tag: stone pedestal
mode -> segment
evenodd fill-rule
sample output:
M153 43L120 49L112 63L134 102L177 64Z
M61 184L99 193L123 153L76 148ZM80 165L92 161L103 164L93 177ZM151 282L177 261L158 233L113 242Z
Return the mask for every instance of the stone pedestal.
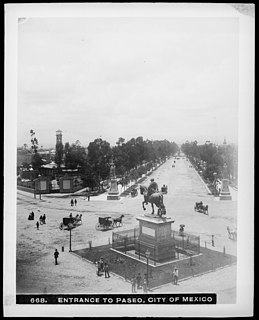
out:
M118 188L117 181L116 179L111 179L111 184L110 191L109 191L107 196L107 200L118 200L120 199L119 194Z
M229 180L227 179L223 179L222 182L222 186L221 191L219 196L220 198L220 200L232 200L232 198L229 188Z
M63 193L72 193L73 191L73 177L66 175L65 176L60 178L60 192Z
M139 222L139 238L136 244L135 249L135 253L145 258L147 249L150 253L150 259L151 259L157 262L162 262L169 261L175 258L175 244L174 240L171 235L171 225L174 221L170 218L162 218L158 216L146 214L146 215L136 218Z
M50 181L48 177L46 177L42 176L34 180L35 184L35 193L38 194L46 194L50 193L50 187L49 189Z

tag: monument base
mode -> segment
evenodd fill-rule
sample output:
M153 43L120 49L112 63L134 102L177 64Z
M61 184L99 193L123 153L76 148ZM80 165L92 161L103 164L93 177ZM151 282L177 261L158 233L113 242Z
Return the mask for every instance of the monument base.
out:
M135 245L135 253L140 256L146 257L146 252L149 251L151 259L157 262L164 262L169 261L175 259L176 255L175 246L175 242L171 235L171 225L174 221L169 218L161 217L154 215L145 214L144 216L139 217L135 218L139 221L139 238Z
M111 187L109 192L108 193L107 200L118 200L120 199L117 183L116 179L112 179L111 182Z
M120 200L120 198L119 194L114 195L116 194L108 194L107 196L107 200Z
M232 196L231 196L230 192L221 192L219 196L220 200L232 200Z
M223 179L222 182L222 189L219 196L220 198L220 200L232 200L232 198L231 194L229 190L229 183L228 179Z

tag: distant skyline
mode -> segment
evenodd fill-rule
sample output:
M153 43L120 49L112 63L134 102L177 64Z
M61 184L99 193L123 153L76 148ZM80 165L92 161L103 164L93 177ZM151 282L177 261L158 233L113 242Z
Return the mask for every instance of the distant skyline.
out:
M141 136L145 139L156 140L166 139L180 144L188 140L203 143L207 140L216 143L222 143L225 137L227 141L237 143L238 135L238 69L239 65L238 18L137 18L37 18L21 19L18 28L18 100L17 147L30 143L30 129L34 129L40 145L47 149L56 145L56 130L60 129L63 133L63 142L73 143L78 139L86 148L90 142L99 137L107 141L113 146L120 136L127 140Z

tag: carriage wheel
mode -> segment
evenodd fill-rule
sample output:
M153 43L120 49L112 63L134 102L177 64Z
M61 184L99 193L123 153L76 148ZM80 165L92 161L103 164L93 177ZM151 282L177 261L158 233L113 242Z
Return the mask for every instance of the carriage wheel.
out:
M96 230L101 231L99 230L103 230L103 229L100 223L97 223L95 226Z
M64 226L65 225L61 222L59 226L60 230L63 230Z

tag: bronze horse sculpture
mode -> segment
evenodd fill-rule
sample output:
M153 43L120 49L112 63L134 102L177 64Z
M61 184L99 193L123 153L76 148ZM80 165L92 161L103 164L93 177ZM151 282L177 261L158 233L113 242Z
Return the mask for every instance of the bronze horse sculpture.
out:
M165 206L163 202L163 194L160 192L155 192L148 196L148 191L147 187L142 185L141 187L140 185L141 194L145 195L144 196L144 201L142 202L143 210L147 210L146 209L144 205L148 205L148 203L150 203L152 207L152 214L154 214L154 203L158 208L157 215L161 216L166 214L166 210Z

